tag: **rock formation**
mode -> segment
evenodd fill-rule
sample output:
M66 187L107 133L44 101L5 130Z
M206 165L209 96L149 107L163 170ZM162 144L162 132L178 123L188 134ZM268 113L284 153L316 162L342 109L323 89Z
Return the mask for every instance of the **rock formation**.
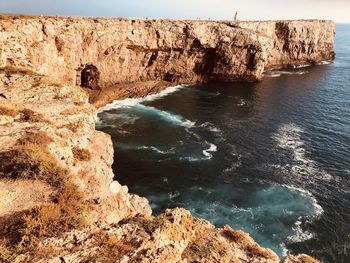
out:
M261 79L263 73L266 68L291 66L316 63L334 58L333 41L335 26L332 21L318 20L233 22L235 21L199 21L158 20L86 18L28 17L20 17L2 16L0 32L0 67L10 66L29 69L44 75L53 76L70 85L82 84L93 89L112 87L116 90L123 89L119 84L153 81L166 81L172 83L189 83L209 81L255 81ZM85 75L87 71L93 72L93 76ZM153 86L148 87L151 92Z
M269 249L262 248L246 234L226 226L219 230L204 220L194 218L184 209L167 210L156 218L152 217L147 199L128 193L128 188L113 180L114 176L111 166L113 159L113 148L110 136L95 130L96 108L89 104L89 94L78 85L84 85L91 95L99 95L104 102L127 96L142 96L158 91L171 83L212 81L259 80L265 68L309 64L334 58L333 44L334 24L328 21L233 22L116 19L86 18L82 19L43 17L2 16L1 20L0 37L0 261L11 262L279 262L277 255ZM305 255L287 257L283 262L318 262ZM107 90L112 90L111 95L104 95Z

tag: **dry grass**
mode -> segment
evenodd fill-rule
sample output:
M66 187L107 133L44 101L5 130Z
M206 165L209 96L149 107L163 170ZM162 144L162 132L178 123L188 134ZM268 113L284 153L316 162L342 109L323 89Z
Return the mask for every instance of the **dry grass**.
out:
M222 235L231 242L233 242L239 245L250 257L258 258L260 257L268 259L274 259L274 257L272 253L268 250L261 247L255 242L245 233L244 232L239 230L235 230L227 226L224 226L224 228L222 232Z
M78 131L84 127L84 122L83 120L79 120L79 121L72 123L67 124L62 126L62 128L66 128L70 130L74 133L78 132Z
M215 238L210 238L210 237L206 235L209 233L203 233L203 234L199 236L188 245L184 251L182 255L182 257L187 259L191 262L194 262L199 259L208 258L213 255L220 255L220 257L224 256L227 252L226 251L227 247L226 245Z
M51 203L42 205L25 212L16 220L9 227L9 240L8 247L0 249L0 262L10 262L15 255L32 251L36 246L40 240L47 237L58 236L67 231L74 229L80 229L86 225L86 215L89 207L84 200L82 191L71 181L70 174L64 169L60 167L58 163L50 154L45 147L34 144L24 144L15 149L0 153L0 178L17 179L26 179L41 180L53 186L56 190Z
M72 229L80 229L86 225L85 217L87 206L83 200L83 195L76 185L68 182L58 193L55 198L57 203L52 203L31 209L23 218L23 226L19 229L20 239L16 249L23 251L33 248L37 245L38 241L46 237L59 236L59 235Z
M14 118L15 117L18 115L18 111L14 108L10 106L4 105L0 105L0 115L10 116Z
M48 120L44 119L43 115L39 113L32 111L34 110L27 109L23 109L25 110L20 111L21 117L20 116L20 121L25 122L34 122L51 123Z
M94 234L94 243L98 248L97 254L92 258L90 258L91 262L99 262L112 263L119 259L130 252L135 250L135 246L133 244L127 243L119 239L115 236L111 234L104 231L100 231Z
M29 144L4 152L0 153L0 178L19 179L31 179L44 181L55 187L60 187L66 183L67 177L67 171L59 166L57 162L44 147L34 144Z
M299 262L306 263L321 263L321 262L307 255L303 254L302 254L298 256L298 259L301 261Z
M14 256L11 250L10 250L5 247L0 247L0 262L9 262L13 261L14 257Z
M42 131L39 131L35 132L26 132L26 134L24 136L17 140L17 145L23 145L21 146L34 144L36 145L40 145L45 147L49 144L53 142L53 139L46 134L46 133Z
M75 159L79 161L87 161L91 160L91 153L86 149L82 149L78 147L73 147L72 152Z

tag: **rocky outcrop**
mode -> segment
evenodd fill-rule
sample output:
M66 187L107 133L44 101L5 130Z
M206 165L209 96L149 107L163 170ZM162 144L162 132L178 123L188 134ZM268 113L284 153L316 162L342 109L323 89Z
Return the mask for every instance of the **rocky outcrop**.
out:
M113 149L109 135L95 131L96 109L88 103L88 97L85 91L78 87L61 84L52 79L33 72L6 68L0 71L0 249L0 261L7 262L175 262L280 262L278 256L270 250L262 248L243 232L232 229L228 226L217 229L207 221L193 218L189 212L183 209L167 210L156 218L150 216L151 210L146 199L129 193L126 187L113 180L114 176L111 167L113 156ZM56 193L62 191L57 185L63 185L56 179L65 179L73 182L76 187L73 193L63 191L64 195ZM286 258L284 262L319 262L305 255ZM57 222L54 227L62 228L61 224L68 224L63 232L55 233L52 224ZM84 225L77 227L70 220L76 220L84 217ZM56 205L60 208L58 216L68 216L68 222L57 217ZM58 171L70 176L57 177ZM82 196L82 201L74 201L77 196ZM65 211L78 214L67 215ZM83 204L89 208L80 209Z
M126 186L121 186L113 179L114 175L111 166L113 162L113 146L109 135L95 130L96 110L88 101L88 95L82 89L61 84L50 78L31 72L12 69L1 69L0 74L0 131L0 190L0 217L5 217L14 213L26 210L40 204L52 201L49 197L54 191L50 185L40 180L28 180L28 178L9 178L6 174L11 167L7 168L3 165L6 152L29 145L37 145L44 146L61 167L68 171L74 183L78 185L84 195L84 199L90 200L92 207L88 221L100 225L114 223L127 216L140 213L150 214L151 210L146 199L129 194ZM24 166L18 163L12 168L19 170ZM27 170L38 168L26 167Z
M168 210L156 218L150 216L151 212L147 199L128 193L128 188L113 180L114 176L111 166L113 161L113 148L110 136L95 130L96 108L89 104L89 94L75 84L86 86L91 96L105 102L122 97L146 95L150 92L156 92L173 83L183 82L259 80L265 68L313 63L334 58L333 45L334 23L327 21L244 22L239 23L194 21L112 19L81 19L42 17L20 17L2 16L0 26L0 250L0 261L15 262L238 262L279 262L277 255L268 249L261 248L246 234L226 226L219 230L206 221L194 218L184 209ZM318 262L305 255L287 257L284 262Z
M116 18L112 19L94 18L21 17L2 16L0 32L0 67L11 66L33 70L42 74L56 77L62 82L72 85L82 84L93 89L111 87L119 84L146 81L165 81L174 83L189 83L209 81L255 81L261 79L263 72L266 68L317 63L323 60L330 60L334 59L333 40L335 29L333 21L317 20L248 22L214 21L147 20ZM86 72L92 72L93 76L89 77Z

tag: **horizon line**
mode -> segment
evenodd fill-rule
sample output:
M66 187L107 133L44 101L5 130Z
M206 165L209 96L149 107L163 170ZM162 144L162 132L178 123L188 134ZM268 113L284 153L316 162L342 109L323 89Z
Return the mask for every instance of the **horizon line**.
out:
M234 19L214 18L181 18L159 17L143 17L135 16L137 17L127 16L95 16L73 15L55 15L43 14L21 13L1 13L0 11L0 16L17 16L40 17L64 18L91 18L114 19L128 19L151 20L180 20L187 21L185 20L194 21L234 21ZM350 21L337 21L332 19L318 18L297 18L295 19L238 19L237 21L251 22L255 22L284 21L332 21L337 24L350 24Z

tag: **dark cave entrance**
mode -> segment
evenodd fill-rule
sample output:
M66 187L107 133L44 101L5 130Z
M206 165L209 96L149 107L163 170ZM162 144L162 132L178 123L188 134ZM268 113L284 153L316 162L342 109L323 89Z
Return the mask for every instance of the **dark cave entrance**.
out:
M100 73L97 68L97 67L91 64L89 64L85 66L85 67L81 72L81 86L89 88L95 90L100 90L99 82L100 80Z

